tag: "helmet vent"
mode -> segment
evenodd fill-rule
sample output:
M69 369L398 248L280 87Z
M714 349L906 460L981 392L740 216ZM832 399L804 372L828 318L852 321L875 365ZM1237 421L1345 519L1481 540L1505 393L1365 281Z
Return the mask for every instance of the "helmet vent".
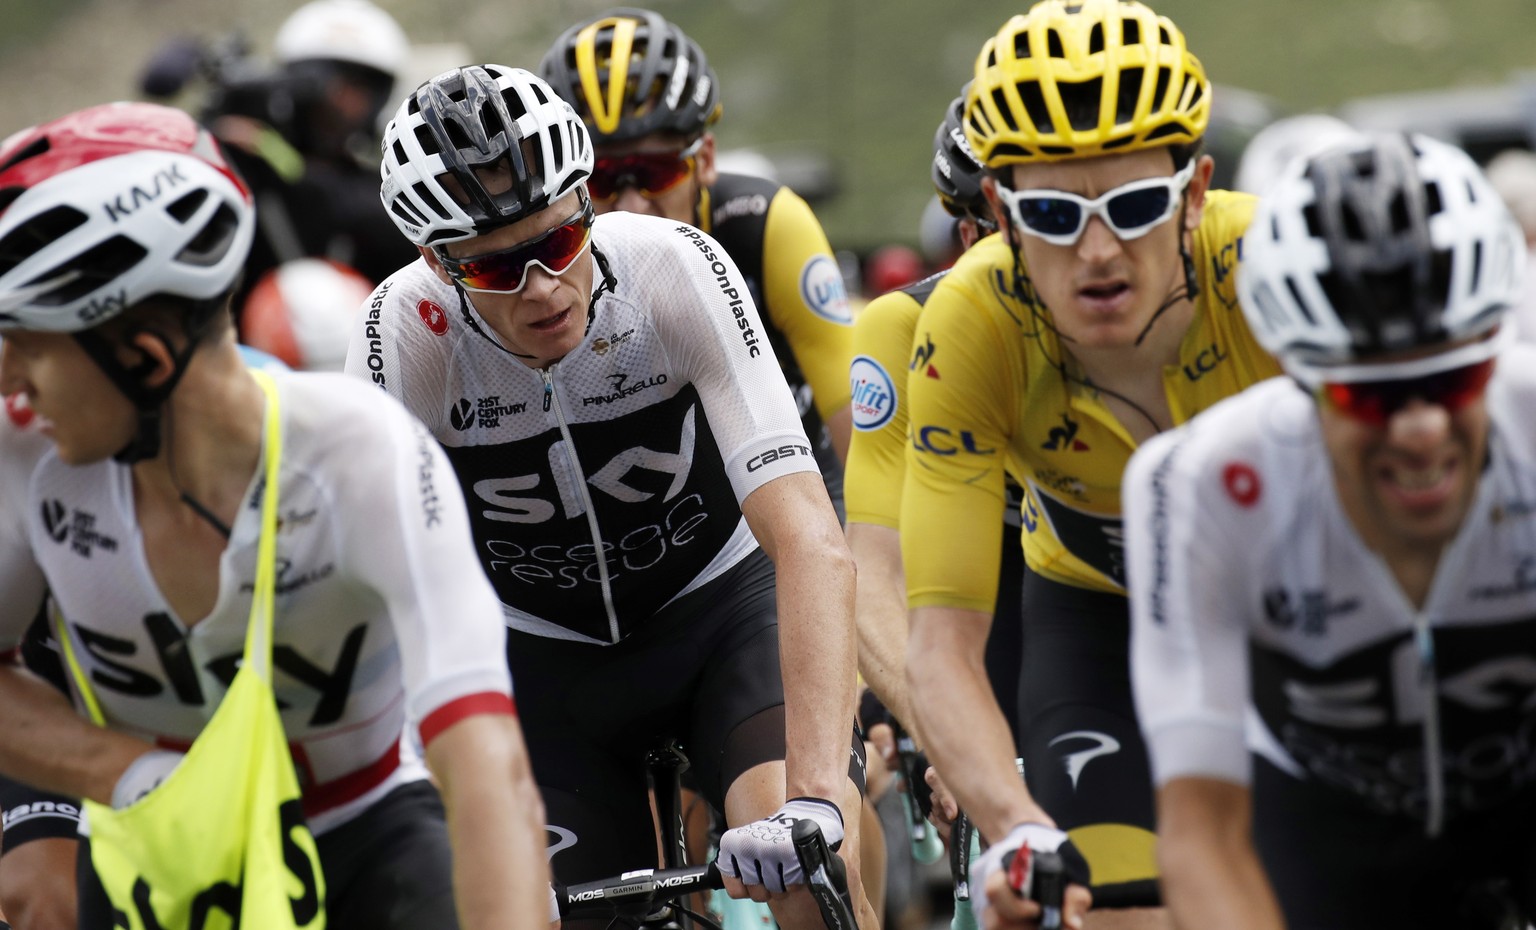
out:
M177 261L204 267L214 267L224 258L234 241L239 224L236 216L227 204L220 204L211 220L178 254ZM178 205L192 199L193 194L178 201ZM198 195L206 196L201 190Z
M1301 291L1294 277L1286 276L1285 283L1292 300L1306 318L1310 325L1316 322L1306 301L1302 299ZM1324 276L1324 286L1327 287L1327 282L1332 280L1332 275Z
M76 272L78 276L59 288L33 298L34 303L46 306L67 304L84 297L123 274L145 257L148 253L144 248L126 237L119 235L97 245L87 251L39 276L31 284Z
M42 213L19 227L0 241L0 271L8 270L34 255L42 247L88 222L85 214L71 207L59 206Z
M1071 99L1079 99L1085 102L1096 102L1091 106L1071 106L1067 107L1069 119L1073 129L1083 131L1095 129L1099 121L1099 108L1096 103L1102 95L1103 83L1102 78L1095 78L1072 86ZM1123 72L1124 78L1131 78L1139 88L1141 73L1140 69ZM1028 86L1037 93L1036 85L1032 84ZM1063 87L1063 98L1069 97ZM1044 112L1044 102L1042 97L1041 108ZM1045 121L1049 122L1048 112ZM1036 119L1037 124L1041 121Z
M1092 27L1089 38L1088 49L1088 54L1097 54L1104 51L1104 31L1102 23L1095 23Z
M500 115L492 104L488 102L481 106L478 119L481 126L483 126L487 137L494 137L497 133L510 131L511 127L504 125Z
M1391 226L1394 231L1410 231L1412 224L1408 203L1404 191L1398 190L1392 198L1389 207L1389 213Z
M1174 44L1166 26L1159 25L1159 34L1160 44L1164 46L1171 46Z
M1200 102L1205 94L1205 84L1189 75L1185 82L1185 92L1189 98L1189 103L1186 109L1193 110Z
M1440 214L1443 210L1443 202L1440 193L1439 185L1435 183L1427 183L1425 186L1426 216L1434 216Z
M1036 82L1021 83L1018 88L1028 116L1040 134L1049 134L1056 131L1042 90ZM998 111L1007 115L1011 110L1003 100L999 99ZM995 98L1001 98L1001 91L994 93ZM1014 125L1013 129L1020 128Z
M447 133L450 145L455 149L461 150L471 147L471 142L468 135L457 121L451 120L444 120L444 127Z
M1047 30L1047 41L1048 45L1047 54L1048 58L1065 58L1064 50L1060 36L1059 31L1054 28Z
M166 211L179 222L184 224L190 220L201 206L207 200L208 194L206 190L195 190L180 198L167 207Z
M552 147L552 164L564 164L566 160L565 148L563 134L559 132L551 131L547 135ZM539 160L535 157L530 159L530 164L538 164Z
M1014 48L1014 57L1018 59L1028 59L1032 57L1030 37L1028 32L1020 31L1015 35ZM996 56L994 51L988 55L987 67L992 67L996 65Z
M1124 19L1122 22L1122 45L1127 47L1139 44L1141 39L1140 34L1140 23L1134 19Z
M415 134L418 144L422 151L428 154L441 154L441 150L430 128L423 124L415 127ZM402 163L408 163L408 159L402 158Z
M1473 244L1469 290L1473 293L1477 293L1479 289L1481 276L1484 267L1483 254L1483 242L1478 238Z
M0 166L0 174L18 164L29 159L45 154L50 148L49 140L45 136L38 139L30 145L18 152L10 159Z
M425 184L418 181L412 187L413 192L422 203L429 204L442 220L448 220L452 218L450 214L442 205L437 198L433 196Z
M1163 102L1171 84L1172 76L1172 69L1166 65L1158 68L1158 75L1153 99L1154 106L1163 107Z

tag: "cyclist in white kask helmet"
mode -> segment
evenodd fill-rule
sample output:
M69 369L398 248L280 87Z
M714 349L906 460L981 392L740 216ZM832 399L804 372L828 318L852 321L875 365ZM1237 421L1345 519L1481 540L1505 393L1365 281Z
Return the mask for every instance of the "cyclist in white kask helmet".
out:
M857 892L857 816L863 747L853 734L855 659L852 562L797 410L743 275L718 242L689 224L624 211L595 216L587 186L594 155L587 128L545 81L527 71L488 64L453 69L419 86L400 106L383 139L382 200L395 223L423 256L380 285L354 329L346 370L383 387L423 418L447 453L466 495L482 568L499 594L510 630L507 651L552 836L578 839L553 847L553 873L565 883L602 878L655 860L656 847L640 759L668 737L683 743L704 796L724 812L732 828L721 841L720 865L736 895L768 899L786 928L822 926L786 834L797 819L814 820L830 843L840 842Z
M276 572L270 679L325 881L289 862L295 925L339 928L537 927L547 913L541 815L500 654L505 636L495 596L473 558L465 509L440 448L400 406L340 375L249 372L235 342L228 301L251 243L254 211L250 195L207 132L181 111L148 104L108 104L27 129L0 146L0 393L24 398L27 417L0 417L0 713L0 774L35 789L123 809L145 798L151 821L175 771L223 701L241 657L265 546L273 546ZM88 866L79 871L79 927L111 927L131 908L149 925L182 926L205 898L159 887L143 901L121 901ZM46 589L52 629L70 657L67 684L51 690L14 662ZM236 923L244 911L239 888L216 902Z

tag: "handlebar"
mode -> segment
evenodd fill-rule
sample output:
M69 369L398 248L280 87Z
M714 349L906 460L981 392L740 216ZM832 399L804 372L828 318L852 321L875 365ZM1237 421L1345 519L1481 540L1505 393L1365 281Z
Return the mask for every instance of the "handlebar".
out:
M689 894L723 888L723 877L714 863L669 869L645 869L623 873L617 877L565 886L555 882L556 898L561 917L625 914L644 917L654 913L658 906ZM820 830L812 820L799 820L793 828L792 839L805 876L807 888L814 898L828 930L857 930L843 861L830 851Z

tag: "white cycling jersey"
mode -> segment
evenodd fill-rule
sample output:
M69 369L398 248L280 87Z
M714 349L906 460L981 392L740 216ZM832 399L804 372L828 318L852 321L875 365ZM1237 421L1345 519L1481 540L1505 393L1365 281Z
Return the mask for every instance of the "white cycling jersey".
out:
M321 831L352 817L402 782L427 777L413 731L426 743L449 724L474 713L510 711L510 682L504 656L504 632L494 594L473 557L465 511L439 444L397 404L344 376L272 372L280 393L283 436L279 507L273 681L313 829ZM110 727L183 750L211 717L238 666L251 607L260 519L259 469L221 560L219 596L211 614L190 626L162 597L147 562L137 526L129 467L110 461L72 468L7 421L0 445L0 574L7 595L0 605L0 653L17 646L36 612L44 582L63 617L74 648Z
M1133 617L1132 668L1136 699L1157 784L1192 775L1248 784L1251 748L1293 777L1338 789L1374 811L1424 820L1432 833L1445 819L1490 808L1536 784L1536 416L1536 354L1518 347L1502 357L1486 397L1491 421L1489 457L1464 525L1442 555L1422 611L1414 608L1383 561L1363 544L1338 500L1313 401L1290 379L1273 379L1213 407L1186 426L1151 440L1135 455L1125 477L1126 525Z
M598 643L616 643L671 600L724 572L757 547L740 511L740 502L761 485L788 473L818 471L798 413L740 271L714 239L687 224L624 212L597 217L592 247L608 264L614 284L603 288L601 265L593 262L594 289L602 288L585 339L548 370L529 368L494 341L496 335L454 288L440 280L422 260L407 266L378 287L354 331L346 371L369 379L406 403L445 447L465 493L481 564L499 593L509 625L535 635Z

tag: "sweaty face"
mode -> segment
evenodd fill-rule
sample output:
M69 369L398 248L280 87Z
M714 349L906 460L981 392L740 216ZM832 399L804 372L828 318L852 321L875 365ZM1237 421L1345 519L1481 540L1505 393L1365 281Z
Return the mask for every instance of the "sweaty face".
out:
M494 293L471 290L464 291L476 310L496 332L506 346L532 367L542 367L559 359L578 346L585 334L588 310L593 284L593 260L590 246L579 255L562 274L556 275L534 263L525 269L526 282L518 293ZM574 191L537 213L481 236L445 246L450 257L460 260L507 250L534 239L572 219L582 209L579 194ZM430 252L427 259L447 278Z
M128 444L137 426L133 406L70 334L13 331L6 333L0 343L0 394L24 393L32 409L41 419L40 430L54 442L61 460L74 466L105 460Z
M1416 396L1387 417L1384 423L1370 423L1337 408L1324 398L1319 403L1322 433L1333 469L1335 485L1346 512L1367 545L1378 551L1438 551L1455 536L1472 504L1487 446L1489 427L1485 397L1481 393L1453 409Z
M1089 216L1079 238L1071 245L1056 244L1017 230L1012 232L1032 282L1052 314L1057 329L1084 348L1132 346L1158 308L1184 280L1179 245L1184 223L1197 226L1205 183L1203 172L1197 170L1185 196L1189 205L1137 238L1122 241L1099 216ZM1014 191L1037 190L1062 191L1093 200L1116 188L1144 179L1167 178L1175 173L1168 150L1157 148L1118 155L1012 167ZM1007 209L993 193L991 199L1000 219L1009 215Z

